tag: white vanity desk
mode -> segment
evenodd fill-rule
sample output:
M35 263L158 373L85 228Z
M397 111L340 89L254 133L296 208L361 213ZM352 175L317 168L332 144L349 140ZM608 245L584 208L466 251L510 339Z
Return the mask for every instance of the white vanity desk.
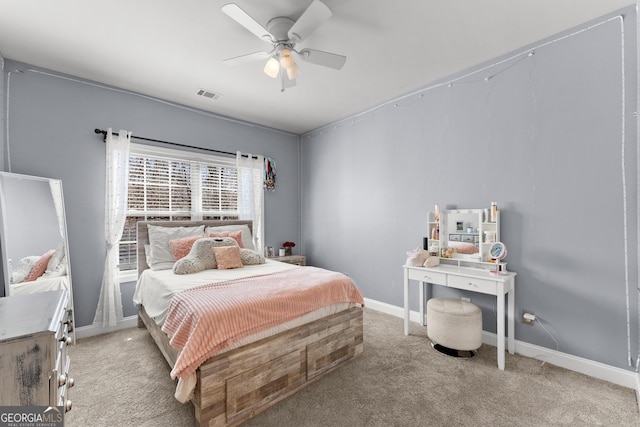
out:
M425 291L427 300L431 296L431 285L437 285L497 296L497 361L499 369L504 370L505 364L505 294L508 298L507 310L508 328L508 353L515 354L515 340L514 336L515 326L515 279L516 273L506 271L498 276L485 269L441 264L432 268L408 266L403 266L404 270L404 331L405 335L409 335L409 281L417 281L420 285L420 315L422 324L425 325Z

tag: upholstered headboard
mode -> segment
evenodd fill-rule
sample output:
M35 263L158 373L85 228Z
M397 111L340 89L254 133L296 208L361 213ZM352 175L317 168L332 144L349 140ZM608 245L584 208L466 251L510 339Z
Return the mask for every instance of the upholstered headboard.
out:
M139 221L137 224L137 260L138 276L145 270L150 268L147 262L145 251L145 245L149 244L149 235L147 225L152 225L166 227L190 227L202 225L206 227L210 227L234 225L247 225L250 231L253 233L252 226L252 221L248 220L204 220L200 221Z

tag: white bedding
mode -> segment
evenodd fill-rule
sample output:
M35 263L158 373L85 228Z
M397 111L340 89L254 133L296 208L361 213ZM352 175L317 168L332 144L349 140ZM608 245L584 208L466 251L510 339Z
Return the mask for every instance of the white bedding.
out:
M24 282L10 285L10 295L28 294L45 291L53 291L63 289L69 290L69 283L68 276L64 275L63 276L59 276L47 278L40 278L34 281Z
M134 303L143 305L148 315L153 318L160 326L164 321L173 295L180 291L202 285L246 277L272 273L300 267L290 264L267 259L265 264L253 265L248 265L238 269L229 269L225 270L211 269L192 274L176 275L171 269L155 271L149 269L144 271L138 279L133 299Z

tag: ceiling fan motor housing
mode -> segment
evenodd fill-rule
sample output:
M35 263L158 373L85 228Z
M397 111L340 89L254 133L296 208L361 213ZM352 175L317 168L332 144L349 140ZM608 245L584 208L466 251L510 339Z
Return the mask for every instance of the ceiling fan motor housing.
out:
M295 22L292 19L284 17L277 17L272 19L268 22L266 27L270 34L273 35L274 39L269 41L274 43L283 42L287 42L293 46L296 43L290 42L288 33L291 28Z

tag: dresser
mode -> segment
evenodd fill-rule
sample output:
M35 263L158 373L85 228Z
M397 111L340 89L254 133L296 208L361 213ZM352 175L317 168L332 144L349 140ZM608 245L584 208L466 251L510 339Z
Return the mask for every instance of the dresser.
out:
M496 303L497 359L498 368L504 371L505 363L505 336L508 341L508 350L512 355L515 351L515 282L516 272L503 272L497 274L485 269L441 264L432 268L404 265L404 334L409 335L409 283L419 283L419 302L421 322L425 326L425 300L430 298L432 285L442 286L496 296ZM505 332L505 315L507 319L508 337ZM508 300L505 308L505 296Z
M68 397L68 390L74 385L74 380L68 376L70 361L66 347L73 342L69 334L72 324L72 313L69 308L69 294L67 290L58 290L0 298L0 406L63 406L65 411L71 410L72 404Z

